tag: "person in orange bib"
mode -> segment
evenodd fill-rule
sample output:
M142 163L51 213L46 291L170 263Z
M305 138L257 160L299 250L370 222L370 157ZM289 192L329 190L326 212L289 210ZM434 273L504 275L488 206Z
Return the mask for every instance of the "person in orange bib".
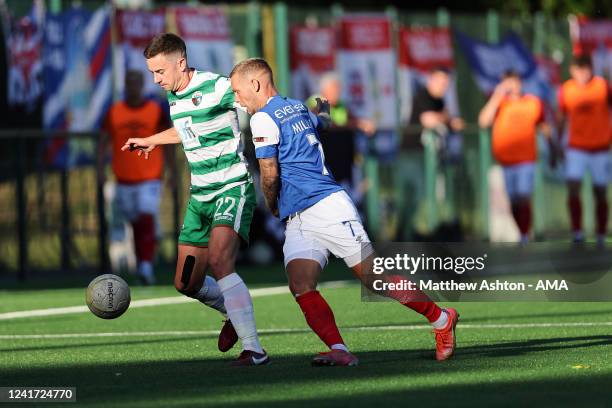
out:
M551 128L544 120L544 110L542 101L536 96L522 93L522 85L520 75L513 71L508 71L504 75L492 95L479 114L479 125L484 128L492 127L492 148L495 159L502 165L506 190L510 200L512 213L521 235L521 243L528 243L532 217L531 204L537 156L537 131L539 130L551 141Z
M131 70L126 73L125 82L125 100L115 103L110 109L105 120L104 129L110 137L102 141L103 150L112 150L112 168L116 181L115 203L119 212L132 225L139 278L144 284L149 285L154 283L153 263L157 241L156 227L161 197L161 181L164 164L163 149L158 149L150 153L149 161L134 161L129 153L120 151L126 140L132 137L142 137L158 132L167 120L159 104L152 100L146 99L142 95L144 80L141 72Z
M570 79L563 83L559 91L557 121L560 136L566 127L568 132L567 147L565 153L565 173L568 191L568 203L574 242L584 242L584 234L582 228L582 206L580 196L580 185L585 172L589 171L593 185L597 223L596 230L598 245L604 246L608 217L608 206L606 191L610 178L611 165L609 149L612 136L611 112L610 107L612 99L609 85L605 79L593 75L590 56L577 56L570 65Z

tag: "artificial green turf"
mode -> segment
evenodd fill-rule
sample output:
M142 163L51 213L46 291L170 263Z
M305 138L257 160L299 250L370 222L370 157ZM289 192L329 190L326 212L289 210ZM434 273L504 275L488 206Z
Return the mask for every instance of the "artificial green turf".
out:
M170 331L203 331L207 333L169 336L109 337L57 339L0 339L0 386L76 386L78 405L147 407L202 406L327 406L405 406L412 404L455 406L577 405L610 406L612 377L612 326L533 328L458 328L459 349L453 360L441 363L433 360L433 336L427 328L410 330L400 326L425 324L423 318L397 304L360 302L360 288L356 285L343 288L321 290L334 310L345 340L362 361L359 367L315 368L310 366L311 356L325 348L309 330L299 309L289 294L254 298L257 322L260 329L281 331L263 333L262 343L274 360L270 366L239 369L226 366L237 353L234 349L225 356L216 350L216 332L220 326L220 315L196 302L185 304L130 309L118 320L104 321L88 313L0 321L0 335L29 334ZM452 305L459 308L464 325L510 323L611 322L612 305L604 303L462 303ZM30 301L34 308L82 303L82 289L67 289L59 291L6 292L2 294L3 311L20 310ZM171 286L152 289L134 289L134 299L174 294ZM299 330L288 333L281 329Z

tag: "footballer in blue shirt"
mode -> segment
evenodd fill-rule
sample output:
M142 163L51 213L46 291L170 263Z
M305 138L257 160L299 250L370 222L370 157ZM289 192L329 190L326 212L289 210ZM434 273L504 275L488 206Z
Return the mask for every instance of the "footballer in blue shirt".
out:
M374 251L354 204L326 167L319 132L329 126L329 103L318 100L318 115L311 113L302 102L281 96L275 88L271 68L265 60L253 57L236 65L230 74L231 84L237 102L252 115L250 123L256 155L260 166L261 186L267 205L271 212L286 223L283 253L290 289L305 316L307 324L331 350L315 357L312 363L316 366L354 366L358 364L358 358L350 352L340 334L331 308L316 289L318 278L326 264L330 253L342 259L366 287L371 287L368 271L372 270ZM442 309L420 292L415 302L415 291L388 290L386 295L425 316L433 325L436 341L436 360L446 360L453 355L456 343L455 330L459 315L453 308ZM402 277L390 276L387 280L406 280Z

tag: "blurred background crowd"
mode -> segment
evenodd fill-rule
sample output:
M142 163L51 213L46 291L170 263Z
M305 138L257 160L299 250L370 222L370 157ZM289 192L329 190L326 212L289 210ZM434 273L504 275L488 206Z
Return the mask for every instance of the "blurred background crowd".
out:
M323 2L210 4L196 2L122 1L0 0L3 39L0 43L0 102L3 113L0 128L0 275L22 278L40 271L134 271L143 258L152 264L173 264L180 221L189 195L188 168L179 147L157 151L147 162L117 150L126 138L147 136L170 125L167 102L147 71L141 50L154 35L170 30L186 39L190 66L227 75L236 62L255 55L270 61L280 93L314 105L317 95L330 100L333 128L322 138L327 165L357 204L373 241L470 241L516 242L593 239L605 245L610 173L610 91L607 81L612 75L612 18L612 6L595 1L576 6L562 1L544 2L540 10L528 1L487 7L485 2L415 10L400 3L383 7L367 2L328 5ZM265 210L261 196L251 232L251 244L240 261L263 264L280 259L284 225ZM257 173L246 113L241 116L245 152L253 175ZM132 186L144 183L151 198L139 206L130 197ZM157 252L151 255L138 243L153 229Z

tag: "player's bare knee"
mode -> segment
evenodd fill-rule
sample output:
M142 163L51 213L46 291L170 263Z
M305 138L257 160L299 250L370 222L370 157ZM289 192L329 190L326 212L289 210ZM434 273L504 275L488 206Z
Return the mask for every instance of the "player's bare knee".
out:
M211 253L209 257L209 265L211 273L214 277L218 279L232 273L234 268L228 253L225 251L221 251L218 253Z
M292 294L297 297L298 296L302 295L308 292L316 290L316 281L315 283L300 281L290 281L289 284L289 288Z
M180 280L179 279L175 279L174 284L175 289L179 292L182 293L183 289L184 291L184 286Z

